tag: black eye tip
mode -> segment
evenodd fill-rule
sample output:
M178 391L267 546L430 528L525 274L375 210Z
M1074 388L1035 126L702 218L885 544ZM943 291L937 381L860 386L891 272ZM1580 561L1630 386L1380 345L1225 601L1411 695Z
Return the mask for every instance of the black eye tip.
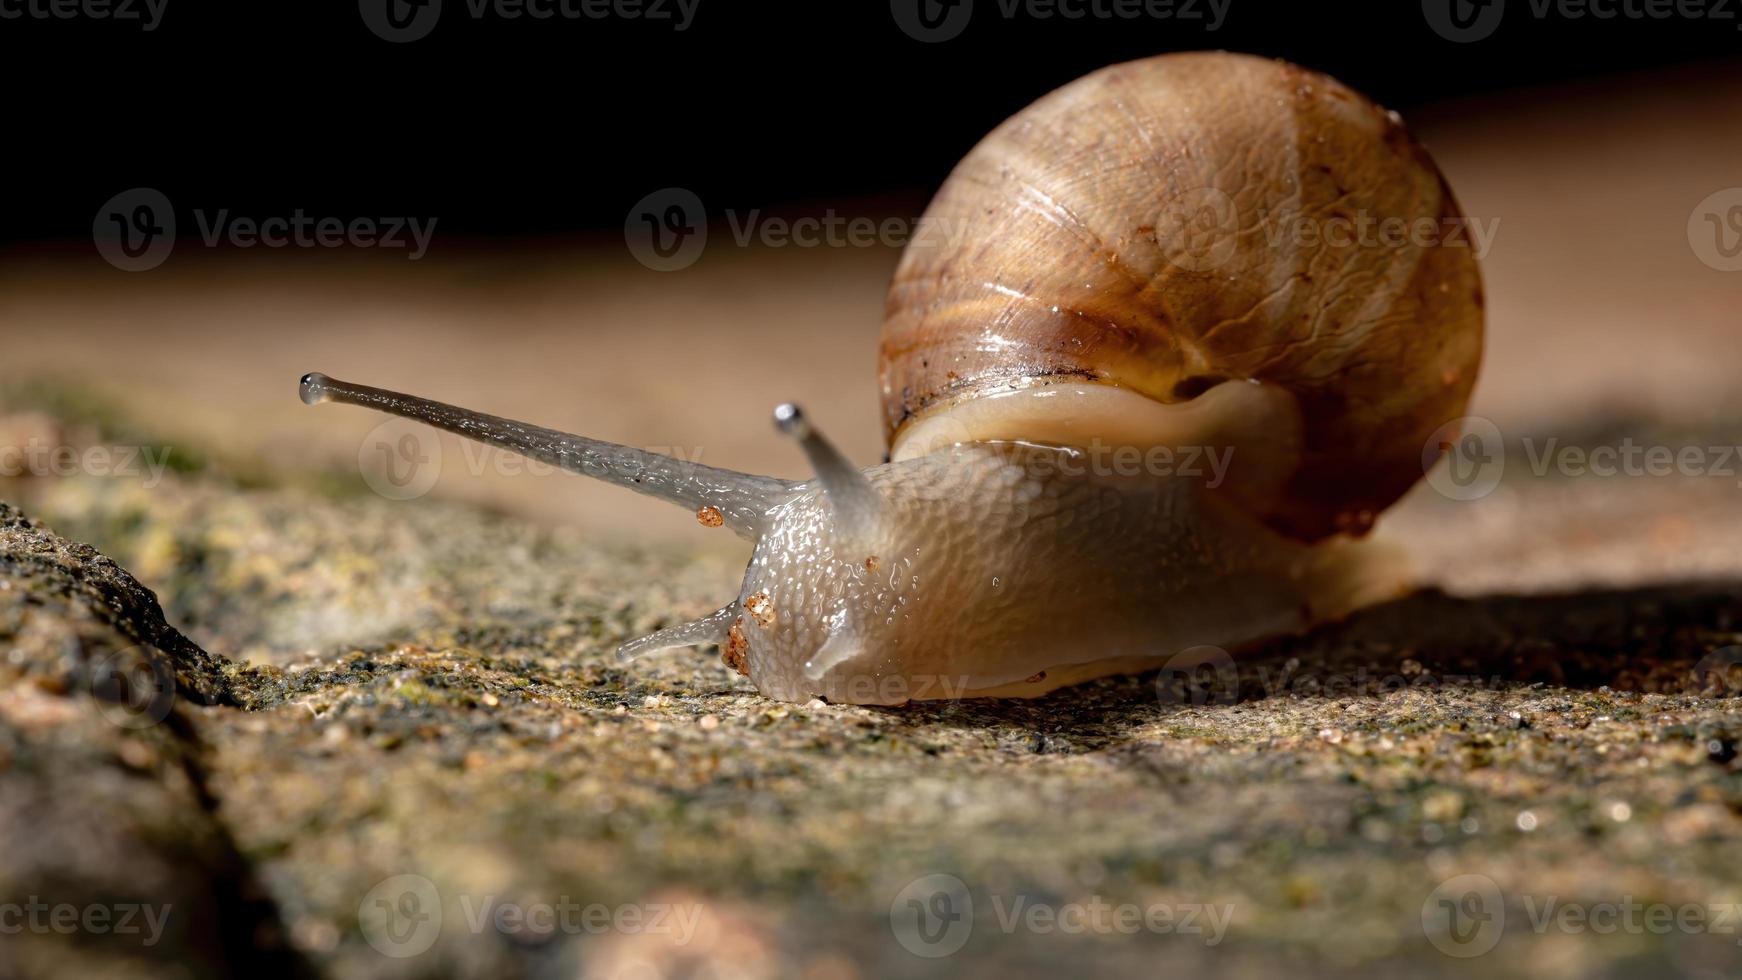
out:
M316 372L310 372L302 376L299 380L299 396L306 405L313 405L325 400L328 394L327 386L330 380L326 375Z
M789 402L778 405L774 411L774 420L778 430L789 435L802 435L806 428L804 413L798 405Z

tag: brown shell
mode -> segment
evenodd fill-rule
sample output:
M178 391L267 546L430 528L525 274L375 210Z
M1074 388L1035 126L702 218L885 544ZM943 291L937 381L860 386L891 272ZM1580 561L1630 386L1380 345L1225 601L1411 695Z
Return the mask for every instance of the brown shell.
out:
M896 272L887 300L879 366L886 436L892 444L907 421L990 388L1057 376L1131 388L1162 402L1182 401L1223 379L1255 379L1291 390L1302 408L1306 442L1303 463L1265 520L1283 532L1310 541L1340 530L1359 532L1422 475L1423 442L1443 423L1463 414L1480 356L1483 318L1480 271L1457 204L1431 159L1393 115L1329 77L1282 62L1224 52L1162 56L1102 69L1049 94L1002 124L967 155L937 194Z

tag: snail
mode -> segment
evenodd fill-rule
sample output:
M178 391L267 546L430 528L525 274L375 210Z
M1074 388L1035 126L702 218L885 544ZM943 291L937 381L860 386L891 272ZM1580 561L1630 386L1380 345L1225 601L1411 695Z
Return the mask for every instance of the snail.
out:
M799 482L718 469L309 373L299 383L304 402L339 401L396 414L681 505L755 543L738 598L714 613L622 644L621 661L672 648L720 644L723 659L771 699L889 704L943 697L1031 697L1100 676L1156 668L1177 651L1196 646L1243 647L1344 616L1406 584L1384 550L1365 537L1377 514L1408 490L1443 449L1429 437L1465 410L1481 352L1483 321L1480 276L1472 250L1449 241L1330 242L1286 234L1290 223L1351 219L1453 222L1462 215L1438 168L1393 115L1331 78L1282 62L1221 52L1165 55L1101 69L1045 96L1000 125L958 164L921 219L943 238L909 243L888 291L878 370L888 459L858 469L792 404L775 409L776 428L797 442L816 477Z

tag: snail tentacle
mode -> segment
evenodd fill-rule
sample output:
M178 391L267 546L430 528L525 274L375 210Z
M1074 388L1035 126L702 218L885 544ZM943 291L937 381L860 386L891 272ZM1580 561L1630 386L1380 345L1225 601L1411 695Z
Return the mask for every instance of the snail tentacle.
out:
M882 501L863 473L812 425L800 407L791 403L783 403L774 410L774 420L779 431L796 439L816 473L835 519L836 530L846 540L863 543L871 540L877 529L882 508Z
M626 663L653 653L667 650L727 642L732 624L742 613L740 603L736 600L726 606L699 619L663 629L624 643L617 648L615 658L620 663Z
M841 614L824 644L802 665L806 676L812 681L818 681L836 667L854 658L862 652L862 645L846 626L845 616Z
M582 475L591 477L695 510L718 508L725 525L746 539L757 540L766 528L769 511L793 492L796 482L702 465L626 446L579 436L478 412L411 395L345 382L314 372L300 378L299 394L306 405L330 401L370 408L417 421Z

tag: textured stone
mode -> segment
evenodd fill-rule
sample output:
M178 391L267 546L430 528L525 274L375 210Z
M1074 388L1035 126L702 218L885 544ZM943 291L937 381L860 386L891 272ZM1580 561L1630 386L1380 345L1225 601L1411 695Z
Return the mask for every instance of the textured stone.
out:
M1471 964L1438 951L1421 923L1442 881L1485 875L1505 898L1506 935L1479 966L1495 976L1575 976L1650 969L1716 973L1734 964L1734 935L1534 931L1529 916L1546 902L1742 903L1742 777L1735 678L1696 667L1742 640L1742 605L1733 580L1474 598L1423 592L1305 637L1241 653L1237 696L1205 670L1189 688L1169 674L1100 680L1029 702L948 702L890 709L768 702L707 649L616 665L617 642L714 608L737 584L730 564L539 527L433 498L401 503L268 480L245 489L211 467L179 473L153 489L96 477L22 478L2 488L67 535L88 538L161 589L190 642L163 624L148 593L115 566L7 512L0 561L0 736L8 739L0 796L12 846L0 861L0 898L58 881L77 902L147 894L190 911L176 955L195 975L260 964L333 976L704 975L718 963L743 976L1077 975L1281 971L1453 975ZM163 723L131 729L105 720L85 663L136 644L174 669L179 693ZM974 903L971 936L953 957L915 957L908 899L928 895L933 873L958 877ZM1132 934L1074 934L1046 925L1049 910L1099 903L1176 916ZM1221 942L1179 930L1186 907L1232 908ZM89 954L57 937L29 936L33 966ZM624 909L665 911L668 933L624 926ZM144 975L160 954L133 949L118 960Z

